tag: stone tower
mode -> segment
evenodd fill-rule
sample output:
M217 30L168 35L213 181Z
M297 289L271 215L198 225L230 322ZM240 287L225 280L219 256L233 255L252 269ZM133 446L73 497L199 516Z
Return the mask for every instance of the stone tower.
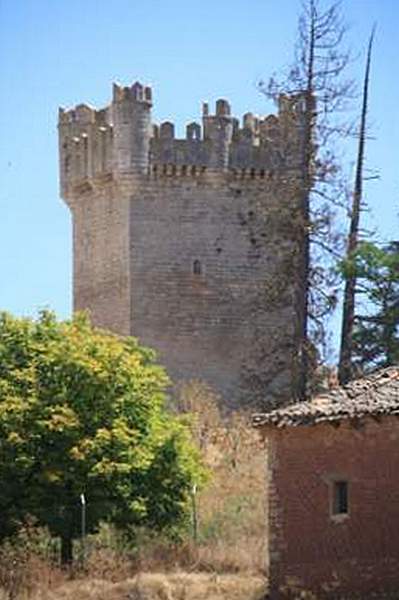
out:
M195 122L188 124L185 139L175 139L173 123L153 124L151 118L152 90L136 82L131 88L114 85L112 103L104 109L95 110L83 104L59 114L60 180L61 194L71 211L73 219L73 244L74 310L89 309L94 324L124 335L134 335L144 344L154 348L174 381L198 379L206 382L222 395L227 406L251 404L262 408L288 399L294 386L301 316L298 311L301 288L297 275L302 244L298 216L300 179L299 174L301 135L301 98L281 98L278 115L259 119L248 112L241 123L233 117L227 100L217 100L215 113L211 114L207 104L203 105L202 126Z

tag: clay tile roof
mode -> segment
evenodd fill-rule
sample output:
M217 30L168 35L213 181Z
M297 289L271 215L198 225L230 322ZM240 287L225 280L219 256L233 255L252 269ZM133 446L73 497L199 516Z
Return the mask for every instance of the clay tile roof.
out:
M344 386L335 388L327 393L323 394L308 401L300 402L266 413L253 415L252 422L255 427L266 425L280 428L293 426L312 425L322 422L335 422L345 419L359 419L368 415L377 417L385 415L399 415L399 366L395 366L376 371L362 378L354 380Z

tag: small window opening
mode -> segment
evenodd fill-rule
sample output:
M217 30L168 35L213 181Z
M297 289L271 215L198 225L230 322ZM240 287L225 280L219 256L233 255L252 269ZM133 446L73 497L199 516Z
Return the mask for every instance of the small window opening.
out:
M195 260L193 263L193 274L196 275L200 275L202 272L202 268L201 263L199 260Z
M348 514L348 481L335 481L333 484L333 500L332 509L333 515Z

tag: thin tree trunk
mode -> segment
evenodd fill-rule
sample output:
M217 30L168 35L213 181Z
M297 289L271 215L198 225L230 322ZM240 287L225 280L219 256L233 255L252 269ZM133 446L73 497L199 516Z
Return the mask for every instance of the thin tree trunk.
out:
M357 248L359 235L359 224L361 208L362 194L363 171L366 136L366 124L368 104L368 97L371 57L375 28L374 26L369 40L363 90L363 97L356 171L355 184L352 204L350 228L347 247L347 258L350 258L353 253ZM344 292L343 309L340 353L338 371L338 378L341 385L347 383L351 378L352 370L353 332L355 312L355 298L357 278L355 273L346 279Z
M298 391L299 400L305 400L307 396L309 375L309 341L308 337L309 317L310 269L310 201L311 179L311 163L313 150L312 146L313 141L314 103L314 62L315 40L315 9L313 0L310 0L311 13L309 37L309 52L307 68L307 83L306 87L303 141L301 168L301 185L302 189L301 210L301 216L303 232L303 249L300 273L302 284L301 314L300 348L300 357Z
M65 536L61 536L61 567L67 567L71 565L73 561L73 541L71 537L67 535L63 535Z

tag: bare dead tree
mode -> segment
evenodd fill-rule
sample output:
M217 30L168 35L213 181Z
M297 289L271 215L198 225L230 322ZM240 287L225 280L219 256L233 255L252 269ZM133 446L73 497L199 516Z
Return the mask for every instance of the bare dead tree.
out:
M346 253L346 258L350 258L358 247L360 219L362 201L364 161L366 141L366 132L368 107L369 85L372 50L375 32L375 25L369 39L363 87L362 105L358 145L355 181L351 210L350 223ZM346 279L344 293L342 318L341 339L338 373L339 384L343 385L350 380L352 373L353 334L355 314L355 300L357 280L355 269Z
M337 256L340 236L334 226L334 216L337 207L343 207L343 192L345 187L340 176L339 162L335 141L349 134L348 124L341 122L340 115L353 95L353 82L344 78L344 71L350 59L349 53L343 47L346 30L337 1L323 9L320 0L304 0L300 17L294 62L283 81L271 78L268 83L260 82L260 88L267 96L277 100L282 93L301 96L303 103L301 126L302 130L302 141L300 161L301 186L299 231L303 248L299 276L302 283L297 300L299 323L300 352L298 358L298 374L297 397L303 399L307 397L310 389L310 377L315 361L316 347L321 347L325 341L326 319L336 305L337 293L332 266Z

